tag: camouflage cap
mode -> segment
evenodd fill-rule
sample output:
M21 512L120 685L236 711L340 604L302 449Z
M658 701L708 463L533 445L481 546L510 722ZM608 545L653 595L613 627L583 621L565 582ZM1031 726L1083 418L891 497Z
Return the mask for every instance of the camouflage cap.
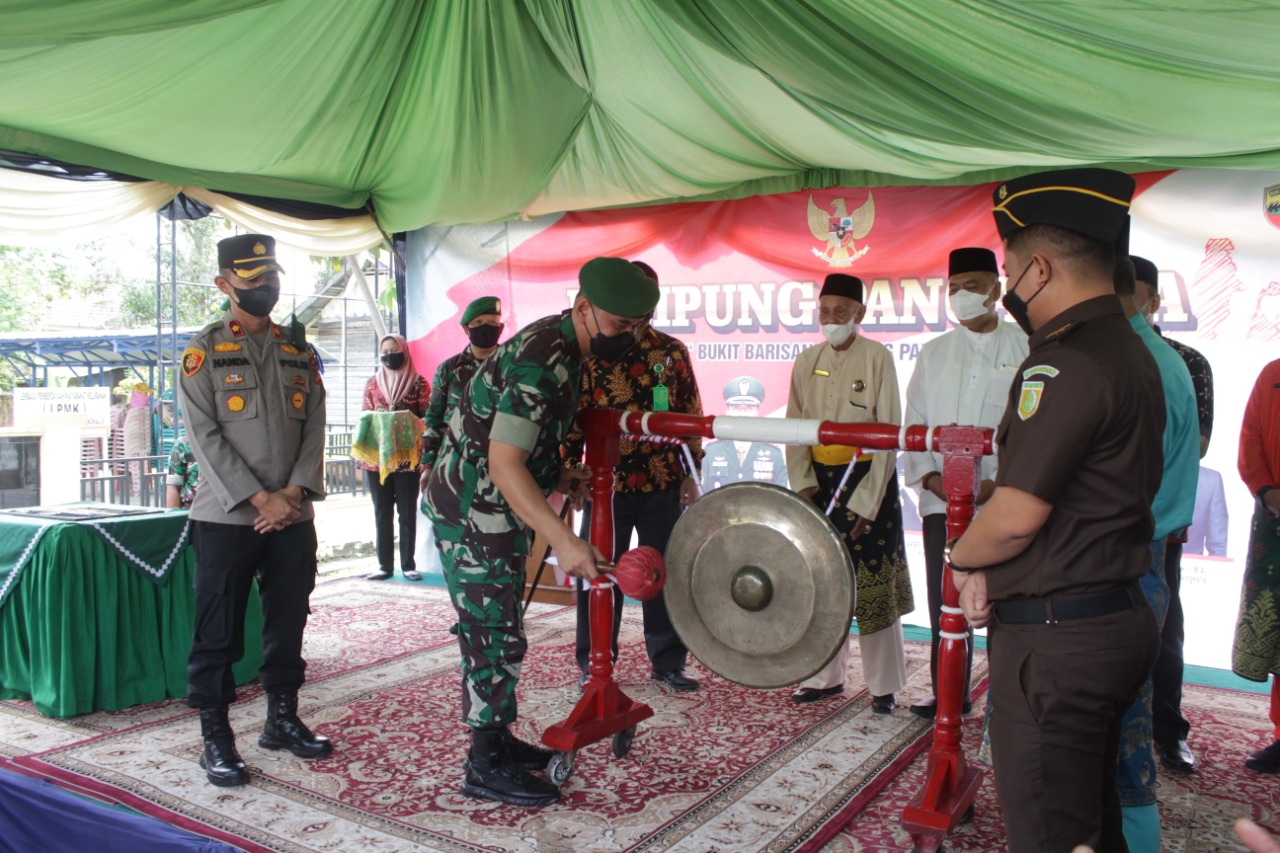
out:
M498 297L490 296L484 296L471 301L464 310L460 322L465 326L480 316L487 314L501 315L501 302Z
M660 292L657 283L644 274L642 270L627 260L610 257L597 257L584 264L579 273L579 282L582 293L593 306L620 317L633 318L644 317L654 310L660 298Z

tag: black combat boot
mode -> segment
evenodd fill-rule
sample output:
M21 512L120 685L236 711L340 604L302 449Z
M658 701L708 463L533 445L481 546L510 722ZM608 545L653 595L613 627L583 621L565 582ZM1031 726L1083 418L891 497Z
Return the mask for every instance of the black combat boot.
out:
M552 751L539 746L521 741L504 728L499 730L504 743L504 747L508 760L514 765L522 769L532 771L541 771L545 770L553 755Z
M328 737L314 735L297 715L297 693L267 694L267 718L258 745L266 749L287 749L298 758L311 759L322 758L331 754L334 748Z
M542 806L552 804L558 799L559 789L549 782L534 776L514 762L508 753L508 741L513 740L505 728L474 730L469 754L464 764L465 777L460 791L468 797L497 801L518 806Z
M209 782L218 787L232 787L246 784L249 777L245 764L236 750L233 731L229 723L227 706L199 710L203 743L203 749L198 765L205 770Z

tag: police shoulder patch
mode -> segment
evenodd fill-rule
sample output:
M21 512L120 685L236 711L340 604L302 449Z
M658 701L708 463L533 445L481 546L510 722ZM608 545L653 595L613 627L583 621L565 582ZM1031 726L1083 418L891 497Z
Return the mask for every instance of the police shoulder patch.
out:
M203 365L206 358L206 351L193 347L189 347L184 351L182 359L182 369L185 375L189 377L197 373Z

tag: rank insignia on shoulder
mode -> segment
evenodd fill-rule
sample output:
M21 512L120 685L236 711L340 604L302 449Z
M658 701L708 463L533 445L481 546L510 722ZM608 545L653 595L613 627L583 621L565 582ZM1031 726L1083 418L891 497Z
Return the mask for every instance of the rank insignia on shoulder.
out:
M291 344L285 343L280 344L280 350L289 355L300 355L300 350Z
M226 404L227 408L233 412L240 412L245 408L246 402L244 397L237 394L227 397Z
M859 393L863 392L866 388L866 384L863 380L859 379L854 382L852 386L853 391Z
M1044 382L1037 382L1024 381L1021 386L1021 391L1018 406L1018 415L1021 420L1026 421L1035 414L1041 401L1044 386Z
M185 375L189 377L197 373L201 368L206 358L206 351L196 348L188 348L183 352L182 363L182 368Z
M234 352L242 350L242 345L232 342L220 342L214 345L214 350L217 352Z
M243 326L238 320L231 320L228 325L228 328L233 337L238 338L243 337L245 333Z
M1047 365L1035 365L1023 371L1023 379L1029 379L1035 376L1042 375L1051 378L1056 377L1061 372L1057 368Z
M830 375L829 371L815 367L812 374L819 376L828 376Z
M244 376L237 374L229 374L224 377L224 383L229 384L241 384L244 380Z
M300 390L293 393L291 400L291 404L295 410L301 410L305 403L305 396Z

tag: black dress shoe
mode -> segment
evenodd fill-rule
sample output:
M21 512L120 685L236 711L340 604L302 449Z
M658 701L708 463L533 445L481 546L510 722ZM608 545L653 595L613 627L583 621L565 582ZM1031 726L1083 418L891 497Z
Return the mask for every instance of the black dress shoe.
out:
M418 572L414 570L411 570L403 572L403 576L406 580L413 581L422 581L422 575Z
M879 696L873 696L871 706L873 712L880 715L889 715L897 708L896 697L892 693Z
M1246 768L1256 772L1272 774L1280 772L1280 740L1277 740L1267 747L1251 754L1244 763Z
M364 579L374 581L378 581L390 579L392 576L392 572L377 571L379 572L374 572L364 575Z
M683 670L665 672L653 671L650 677L655 681L666 684L676 691L681 692L689 692L697 690L699 686L699 681L691 677Z
M1195 758L1184 739L1162 744L1156 744L1156 750L1159 756L1160 763L1167 769L1176 772L1191 773L1195 772Z
M792 702L800 704L808 704L830 696L841 695L844 691L844 685L836 685L835 686L823 689L804 687L799 687L792 693L790 698Z

